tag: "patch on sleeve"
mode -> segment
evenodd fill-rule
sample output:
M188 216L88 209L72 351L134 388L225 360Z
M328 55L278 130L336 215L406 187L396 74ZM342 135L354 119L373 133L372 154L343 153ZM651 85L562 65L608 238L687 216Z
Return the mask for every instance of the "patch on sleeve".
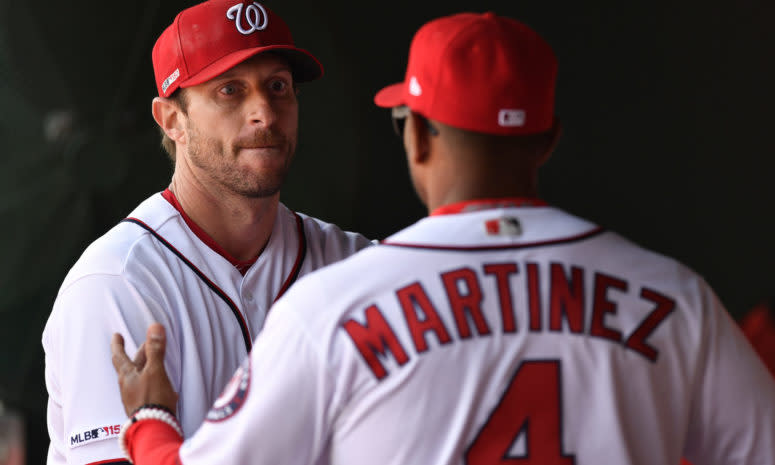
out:
M72 432L70 435L70 449L75 448L103 440L117 438L119 435L122 425L118 424L91 428L85 428L80 431Z
M223 421L234 415L242 406L246 400L250 384L250 356L247 356L224 389L206 416L206 421L215 422Z

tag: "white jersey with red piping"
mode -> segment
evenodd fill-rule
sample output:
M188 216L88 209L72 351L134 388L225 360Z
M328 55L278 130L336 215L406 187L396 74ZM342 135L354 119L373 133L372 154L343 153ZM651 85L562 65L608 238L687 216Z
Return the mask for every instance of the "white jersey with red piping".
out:
M299 277L350 255L372 243L360 234L342 231L338 226L292 211L280 204L269 241L257 260L242 274L232 262L213 248L213 241L191 228L169 190L146 199L123 221L89 246L63 281L43 335L46 383L49 395L47 421L51 441L47 464L125 463L116 439L126 416L118 391L117 378L111 362L109 343L112 333L119 332L125 337L127 351L133 354L144 339L147 326L152 322L162 322L170 334L165 364L179 397L178 411L185 435L193 434L232 375L249 352L254 338L261 331L270 306Z
M775 383L709 285L695 272L673 259L645 249L616 234L550 206L487 208L425 218L374 247L304 277L274 306L250 356L239 369L196 434L183 443L178 456L183 465L223 463L282 464L478 464L519 463L524 465L677 464L682 456L706 465L775 464ZM136 453L153 459L152 450Z

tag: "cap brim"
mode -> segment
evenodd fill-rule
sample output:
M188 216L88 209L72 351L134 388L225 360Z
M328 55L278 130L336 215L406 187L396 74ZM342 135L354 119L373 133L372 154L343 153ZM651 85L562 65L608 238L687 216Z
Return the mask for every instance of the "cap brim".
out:
M404 104L404 82L393 84L380 90L374 97L374 101L377 106L388 108L399 106Z
M251 57L266 52L273 52L281 55L289 61L295 82L306 82L318 79L323 76L323 68L320 62L310 53L305 50L288 45L273 45L241 50L225 56L202 69L199 73L180 83L181 88L189 87L201 84L212 79Z

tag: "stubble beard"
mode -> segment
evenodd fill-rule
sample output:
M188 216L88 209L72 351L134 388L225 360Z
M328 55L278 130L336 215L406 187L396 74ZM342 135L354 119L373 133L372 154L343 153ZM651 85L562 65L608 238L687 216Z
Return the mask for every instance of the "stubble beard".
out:
M187 125L188 135L188 154L192 164L204 172L219 185L229 191L248 198L264 198L276 195L284 183L293 154L293 147L290 143L285 145L290 153L285 156L286 162L282 168L268 172L264 171L258 172L241 168L237 163L237 147L229 147L228 151L223 141L202 135L189 121ZM283 139L276 136L268 136L264 134L257 134L254 139L259 140L271 137L275 139Z

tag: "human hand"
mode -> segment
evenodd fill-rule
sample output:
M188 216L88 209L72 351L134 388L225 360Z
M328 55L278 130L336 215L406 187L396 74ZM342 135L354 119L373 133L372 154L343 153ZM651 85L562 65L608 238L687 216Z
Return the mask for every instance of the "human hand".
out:
M178 395L174 390L164 367L164 357L166 342L164 328L161 324L153 323L148 328L145 341L139 348L134 360L129 359L125 351L123 338L119 333L114 334L111 341L112 363L118 375L118 381L123 405L128 416L141 406L148 404L157 404L168 408L175 414Z

